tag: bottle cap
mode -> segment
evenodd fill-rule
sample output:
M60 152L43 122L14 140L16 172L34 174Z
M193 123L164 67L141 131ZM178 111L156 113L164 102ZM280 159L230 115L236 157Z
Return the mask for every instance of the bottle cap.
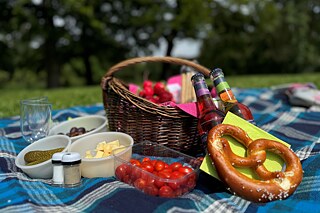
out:
M224 76L223 70L219 68L217 68L213 69L210 73L210 77L213 78L218 77L216 76L220 75ZM211 80L213 80L212 78Z
M191 81L193 81L197 79L204 78L204 75L203 74L198 72L199 73L194 74L191 78Z
M54 153L52 156L52 164L60 164L62 160L63 155L67 153L65 152L57 152L59 153Z
M81 162L81 157L79 153L75 152L68 152L64 154L62 158L62 164L65 165L69 165L80 164Z

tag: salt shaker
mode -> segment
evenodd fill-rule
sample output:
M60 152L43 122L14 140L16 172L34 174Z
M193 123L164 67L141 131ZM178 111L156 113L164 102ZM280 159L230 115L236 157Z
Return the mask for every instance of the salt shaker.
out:
M53 154L52 159L53 170L53 174L52 183L55 185L60 185L64 184L64 178L63 171L62 158L65 153L66 155L66 152L61 152Z
M65 154L64 154L62 158L63 171L64 175L64 186L67 187L71 187L80 185L81 181L81 168L80 170L81 159L80 154L75 152L69 152Z

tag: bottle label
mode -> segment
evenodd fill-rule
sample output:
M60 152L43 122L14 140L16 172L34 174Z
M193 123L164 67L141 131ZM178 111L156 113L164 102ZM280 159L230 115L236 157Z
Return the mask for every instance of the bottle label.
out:
M210 94L210 93L207 86L202 82L198 82L194 84L194 86L196 93L197 97L199 97L206 94Z
M226 89L230 89L230 87L226 81L223 81L218 84L214 84L216 85L216 89L219 94L221 91L225 91Z

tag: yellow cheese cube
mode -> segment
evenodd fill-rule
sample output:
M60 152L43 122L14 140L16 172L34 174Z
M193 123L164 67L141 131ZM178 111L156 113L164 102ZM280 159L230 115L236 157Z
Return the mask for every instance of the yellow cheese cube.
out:
M96 147L97 152L98 150L103 151L104 150L104 146L107 144L104 140L103 142L98 143Z
M94 158L102 158L104 153L104 152L99 150L99 152L98 150Z
M105 141L98 143L95 150L96 150L96 155L94 156L93 157L90 150L86 151L85 159L86 158L98 158L107 157L111 155L114 149L115 151L116 149L115 153L118 153L124 150L124 147L123 145L120 145L120 141L118 140L113 140L115 141L107 142ZM119 149L119 148L123 148L123 149Z
M86 150L85 157L86 158L93 158L92 154L91 156L91 151L89 149L87 152Z
M109 144L111 146L117 146L117 148L120 144L119 140L115 140L115 141L108 142L107 144Z

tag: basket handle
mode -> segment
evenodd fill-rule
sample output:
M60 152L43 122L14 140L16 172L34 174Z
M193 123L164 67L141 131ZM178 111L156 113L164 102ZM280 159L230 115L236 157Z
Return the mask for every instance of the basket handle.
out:
M209 76L210 70L198 64L188 60L174 57L167 57L169 56L162 57L158 57L149 56L145 57L141 57L129 59L121 62L111 67L105 75L104 78L108 79L109 78L116 72L128 66L144 62L159 62L175 64L180 65L185 65L191 67L200 72L206 76Z

